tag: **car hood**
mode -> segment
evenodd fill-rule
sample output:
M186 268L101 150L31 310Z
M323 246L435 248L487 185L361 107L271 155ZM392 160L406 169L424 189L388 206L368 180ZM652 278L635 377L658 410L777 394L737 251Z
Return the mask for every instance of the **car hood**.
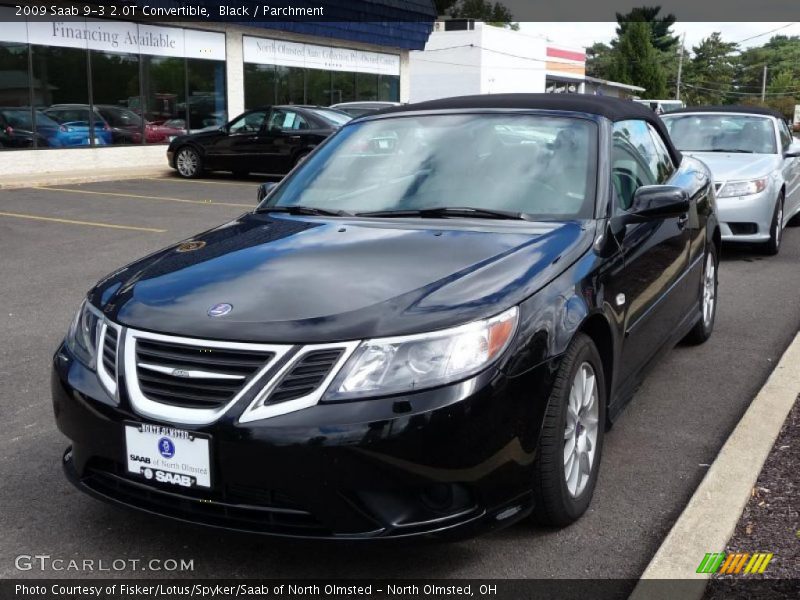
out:
M707 152L690 152L682 151L682 154L692 156L702 161L708 166L712 173L714 181L719 183L732 180L743 180L759 178L768 175L780 165L780 159L779 155L763 154Z
M534 293L592 246L593 222L523 223L519 221L386 219L332 219L292 216L276 213L249 213L229 223L137 261L104 278L90 293L89 300L115 322L140 329L199 338L294 343L340 341L439 329L496 314ZM209 317L209 308L222 303L233 305L227 316Z

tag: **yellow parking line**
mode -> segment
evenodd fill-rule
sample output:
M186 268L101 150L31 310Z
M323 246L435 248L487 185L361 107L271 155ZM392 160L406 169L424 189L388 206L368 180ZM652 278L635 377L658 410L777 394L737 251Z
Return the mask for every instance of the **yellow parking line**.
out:
M18 213L0 212L0 216L52 222L67 224L91 226L104 228L108 228L156 233L165 233L167 230L161 229L121 225L96 222L75 220L58 218Z
M219 181L215 181L204 179L189 179L174 177L144 177L143 179L159 181L187 183L210 184L234 186L256 187L259 184L255 182L250 183Z
M255 208L256 202L249 204L218 202L210 200L194 200L181 198L152 196L114 192L110 192L81 190L48 186L33 186L33 189L38 189L48 191L55 191L68 193L83 194L100 195L140 199L157 200L184 203L207 205L214 205L238 207L251 208Z

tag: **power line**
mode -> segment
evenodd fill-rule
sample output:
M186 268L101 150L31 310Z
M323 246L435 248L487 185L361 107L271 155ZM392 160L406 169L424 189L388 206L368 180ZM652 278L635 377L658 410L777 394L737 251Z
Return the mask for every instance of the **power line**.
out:
M738 45L744 42L749 41L756 38L785 29L791 26L796 24L796 22L791 22L780 27L758 34L745 38L734 43Z

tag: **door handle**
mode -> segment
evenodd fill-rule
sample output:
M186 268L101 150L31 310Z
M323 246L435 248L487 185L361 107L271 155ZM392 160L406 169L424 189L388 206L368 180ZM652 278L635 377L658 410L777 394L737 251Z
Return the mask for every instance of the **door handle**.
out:
M294 135L290 136L290 139L294 140L298 140L301 139L301 136L297 135Z

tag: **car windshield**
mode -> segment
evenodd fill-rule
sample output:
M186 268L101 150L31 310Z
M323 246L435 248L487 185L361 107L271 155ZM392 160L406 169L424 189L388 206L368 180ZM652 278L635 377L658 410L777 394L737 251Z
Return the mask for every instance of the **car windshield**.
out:
M338 110L313 108L308 110L318 116L335 125L340 126L352 120L352 116Z
M762 154L775 154L777 150L773 123L769 117L731 114L683 114L662 117L673 141L677 148L682 151L751 153Z
M438 209L451 207L520 213L540 219L584 219L593 217L596 164L597 126L588 119L524 114L458 114L453 115L407 116L363 121L346 126L278 187L259 209L298 206L323 210L353 213Z

